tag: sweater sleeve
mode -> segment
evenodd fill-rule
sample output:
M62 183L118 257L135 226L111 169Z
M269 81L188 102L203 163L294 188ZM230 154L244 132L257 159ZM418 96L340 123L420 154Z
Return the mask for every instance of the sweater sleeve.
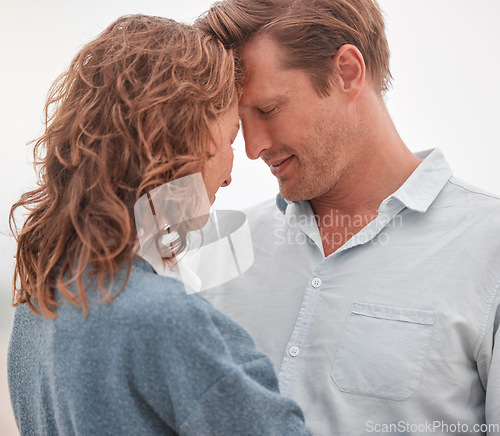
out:
M274 435L311 435L304 425L302 411L292 400L282 396L277 392L267 389L245 374L239 368L235 368L231 373L219 380L205 392L203 396L197 403L197 407L179 427L179 434L184 435ZM262 366L267 366L267 361L262 361Z
M130 333L132 337L133 382L139 394L152 410L177 433L184 435L298 435L310 435L309 430L305 427L302 411L294 401L279 394L277 378L270 359L257 349L247 332L237 325L198 295L187 295L183 292L168 292L169 298L149 306L149 316L141 321Z

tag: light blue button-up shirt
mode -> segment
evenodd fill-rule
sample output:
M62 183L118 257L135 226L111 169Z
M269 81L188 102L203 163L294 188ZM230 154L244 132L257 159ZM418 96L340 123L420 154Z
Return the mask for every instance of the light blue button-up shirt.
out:
M269 354L279 374L281 392L297 400L305 412L306 422L316 435L405 434L500 434L500 349L495 344L500 317L500 198L478 189L454 177L441 152L437 150L417 154L424 160L400 188L381 203L377 218L325 259L319 231L309 202L288 203L278 196L277 207L269 202L248 211L255 253L255 264L246 274L204 295L220 309L248 329L261 349Z

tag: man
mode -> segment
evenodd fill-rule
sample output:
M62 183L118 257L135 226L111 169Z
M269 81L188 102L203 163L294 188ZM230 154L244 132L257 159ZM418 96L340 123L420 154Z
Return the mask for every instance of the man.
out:
M263 351L270 355L279 374L281 392L296 399L305 411L306 422L316 435L355 435L374 432L391 434L500 434L500 350L494 344L500 320L500 199L455 178L439 149L413 155L400 138L381 98L390 80L389 53L381 11L374 0L225 0L215 4L197 25L215 34L240 56L245 74L239 109L248 157L264 159L279 182L280 193L275 204L264 204L249 212L256 262L248 272L210 296L215 305L249 330Z

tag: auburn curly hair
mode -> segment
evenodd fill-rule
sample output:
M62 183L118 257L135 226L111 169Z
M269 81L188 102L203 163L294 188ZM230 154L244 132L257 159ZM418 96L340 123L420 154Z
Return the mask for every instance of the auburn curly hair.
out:
M33 154L38 175L38 188L24 194L10 209L10 225L17 242L13 302L15 306L27 303L33 311L52 318L56 317L55 288L87 313L85 276L95 277L99 288L106 300L114 298L110 294L114 275L125 264L130 268L137 239L134 220L134 203L144 193L171 180L200 171L208 158L210 140L209 123L229 108L238 99L234 78L235 65L232 53L224 48L221 42L193 27L164 18L139 15L120 17L94 40L83 47L72 61L67 71L59 77L51 87L45 107L45 131L35 142ZM19 231L14 215L19 208L26 208L29 215ZM76 295L70 291L71 283L76 283Z

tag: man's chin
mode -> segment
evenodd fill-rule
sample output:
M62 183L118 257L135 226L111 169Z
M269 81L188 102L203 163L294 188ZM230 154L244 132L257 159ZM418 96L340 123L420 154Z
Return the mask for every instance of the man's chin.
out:
M316 187L307 187L303 185L293 185L290 183L284 183L280 181L279 186L280 194L285 200L293 202L303 201L308 200L312 200L321 196L325 193L321 191ZM329 192L326 189L325 192Z
M288 201L295 202L309 199L306 192L301 189L297 187L291 186L289 184L281 183L279 185L280 190L280 194L284 199Z

